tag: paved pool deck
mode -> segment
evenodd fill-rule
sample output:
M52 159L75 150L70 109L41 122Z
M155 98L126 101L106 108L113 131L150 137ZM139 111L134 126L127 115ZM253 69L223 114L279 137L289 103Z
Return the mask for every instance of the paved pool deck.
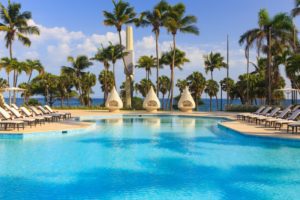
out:
M253 124L249 124L245 122L237 121L236 116L237 113L221 112L194 112L190 113L174 112L163 111L155 113L148 113L145 111L121 111L117 113L111 113L107 111L95 110L62 110L58 112L71 112L73 117L77 118L89 116L109 116L127 114L135 114L140 115L147 114L170 115L193 116L218 117L223 117L232 120L220 123L220 125L238 132L242 134L263 137L281 138L290 139L300 139L300 134L288 134L285 127L280 131L273 128L267 128ZM39 133L44 132L45 134L52 131L71 130L82 129L87 128L92 126L92 123L70 120L67 120L59 122L51 123L47 123L41 126L39 124L35 127L25 127L25 129L15 130L7 130L9 131L0 130L0 134L24 134Z

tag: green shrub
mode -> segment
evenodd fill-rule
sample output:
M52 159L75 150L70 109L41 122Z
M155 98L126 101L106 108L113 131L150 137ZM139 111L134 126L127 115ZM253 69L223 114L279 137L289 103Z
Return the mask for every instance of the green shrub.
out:
M133 97L132 100L132 109L137 110L143 110L143 99L138 97Z
M41 105L37 99L29 99L28 103L27 104L31 106L34 106Z
M229 112L255 112L259 107L260 106L254 105L226 105L225 110Z

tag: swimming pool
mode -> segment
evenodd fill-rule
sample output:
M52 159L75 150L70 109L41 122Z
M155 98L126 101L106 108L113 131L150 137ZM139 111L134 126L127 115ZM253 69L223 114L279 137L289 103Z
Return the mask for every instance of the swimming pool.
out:
M35 137L31 139L0 139L0 199L173 199L229 199L299 199L300 193L300 142L247 137L217 126L224 119L166 116L119 116L109 119L95 119L96 129L82 134L67 134L50 137Z

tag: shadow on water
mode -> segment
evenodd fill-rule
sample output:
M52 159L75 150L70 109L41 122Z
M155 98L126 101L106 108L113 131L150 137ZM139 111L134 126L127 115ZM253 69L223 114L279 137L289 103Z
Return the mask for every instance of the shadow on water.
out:
M287 186L288 182L276 178L295 171L292 169L286 169L257 166L238 166L228 169L224 169L198 165L180 158L167 157L156 159L145 159L140 161L147 170L143 171L129 170L110 168L96 168L74 174L71 175L74 177L73 181L61 184L56 182L38 181L34 179L28 179L8 177L0 177L0 198L19 199L110 199L116 197L123 198L126 194L126 197L139 194L147 196L147 191L156 192L164 190L170 191L170 195L169 199L177 199L171 191L183 191L183 195L188 195L191 190L196 190L203 194L209 192L212 194L221 194L222 199L265 199L263 186L272 187L276 187ZM256 189L245 187L250 183L258 185ZM299 180L292 183L294 187L300 186ZM148 169L155 164L155 170ZM161 197L167 200L168 197ZM277 195L275 190L273 195ZM265 194L270 198L269 194Z

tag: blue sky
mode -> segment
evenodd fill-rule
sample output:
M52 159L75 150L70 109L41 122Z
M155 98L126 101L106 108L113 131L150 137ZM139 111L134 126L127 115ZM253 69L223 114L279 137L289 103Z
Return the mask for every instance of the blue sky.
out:
M76 56L80 54L93 55L100 43L104 43L104 45L110 40L117 42L117 36L114 28L103 26L102 10L112 10L112 4L110 0L90 0L86 1L78 0L17 0L22 4L23 10L28 10L32 12L34 23L41 27L41 36L32 38L32 47L28 48L22 46L18 44L14 46L15 56L20 59L33 58L37 58L41 60L47 71L54 73L59 73L60 66L67 65L66 58L69 55ZM198 26L200 30L200 36L182 34L178 34L177 38L178 46L187 52L187 55L191 62L185 66L182 72L176 71L176 78L184 78L188 75L197 70L204 73L202 55L212 51L220 51L225 57L226 47L226 35L230 34L230 48L231 74L232 78L237 79L238 75L245 72L246 68L243 50L238 44L239 36L244 32L249 29L257 26L257 13L261 8L265 8L273 15L279 12L290 12L293 6L294 0L193 0L180 1L184 3L186 4L188 14L196 15L198 19ZM134 35L136 54L136 59L143 54L154 54L154 39L150 28L134 28ZM159 1L150 1L130 0L129 3L136 8L136 12L140 12L151 8ZM171 36L164 31L161 33L160 42L162 50L168 50L170 45ZM103 68L98 62L90 70L97 74ZM216 80L222 79L226 73L224 69L215 73ZM102 96L98 83L94 90L94 96L98 97ZM145 73L140 70L136 70L136 80L143 78ZM118 63L119 71L119 81L123 79L123 71L121 63ZM7 50L1 47L0 52L0 56L7 55ZM169 71L167 67L162 73L168 75ZM179 2L174 0L167 1L171 4ZM25 80L24 74L20 80ZM3 70L0 75L4 76ZM251 58L254 62L255 57Z

